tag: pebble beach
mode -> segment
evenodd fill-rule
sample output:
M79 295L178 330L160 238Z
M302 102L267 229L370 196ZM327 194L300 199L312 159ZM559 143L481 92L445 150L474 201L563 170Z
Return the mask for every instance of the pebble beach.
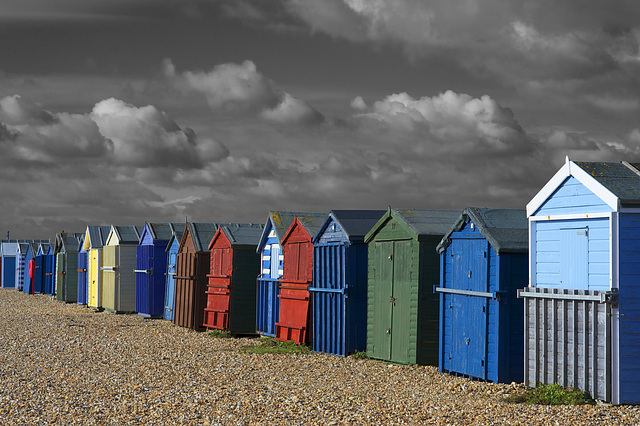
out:
M640 406L612 406L603 404L583 406L550 406L511 404L503 400L508 395L526 390L522 384L492 384L441 374L432 366L400 365L366 359L344 358L323 354L262 354L240 353L243 347L259 344L255 338L218 338L176 326L169 321L94 311L78 305L59 302L47 295L30 296L14 290L1 288L0 294L0 417L2 424L33 425L58 424L114 424L261 425L284 424L429 424L454 425L537 424L564 425L640 424Z

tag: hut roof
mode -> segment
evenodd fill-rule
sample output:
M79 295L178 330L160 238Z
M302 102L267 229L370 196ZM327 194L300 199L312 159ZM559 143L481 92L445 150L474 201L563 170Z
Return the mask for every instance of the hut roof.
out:
M525 209L499 209L468 207L463 210L456 222L444 236L436 249L441 254L451 242L450 236L454 232L460 231L465 225L467 220L471 220L475 224L482 235L491 245L496 253L505 252L528 252L528 222Z

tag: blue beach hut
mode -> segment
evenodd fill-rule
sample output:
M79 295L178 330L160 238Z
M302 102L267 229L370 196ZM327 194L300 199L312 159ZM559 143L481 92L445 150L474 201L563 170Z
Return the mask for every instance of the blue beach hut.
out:
M276 329L276 323L279 319L280 294L279 279L283 274L283 261L284 257L281 244L286 232L295 218L296 212L278 211L271 211L268 217L256 250L260 253L261 271L257 279L257 304L256 331L260 334L275 337Z
M166 284L165 288L164 305L163 318L170 321L174 321L175 293L175 280L178 252L183 233L184 233L184 226L181 226L171 237L166 247L167 265Z
M87 305L88 301L88 254L87 249L84 248L84 240L86 237L86 235L81 238L80 247L79 245L80 251L78 252L77 265L77 303L81 305Z
M23 292L27 294L36 294L42 292L42 274L37 272L42 270L38 266L36 259L40 244L33 241L26 243L25 257L22 270L23 282Z
M29 246L28 242L20 240L16 247L16 264L15 275L16 289L23 292L24 283L25 279L24 274L25 270L24 267L25 263L25 259Z
M638 379L640 370L640 206L640 164L597 162L573 162L567 158L565 164L527 205L530 233L529 286L519 292L525 301L525 357L524 382L530 386L555 383L584 390L593 398L619 404L640 404L640 387Z
M345 356L353 352L366 350L367 327L367 288L368 246L364 242L364 237L386 211L382 210L332 210L313 239L313 285L309 290L312 296L313 316L313 351Z
M440 255L440 286L435 291L440 293L439 348L439 371L494 382L506 383L523 381L523 302L517 298L517 291L526 283L528 270L528 223L525 210L497 209L467 207L438 245L437 250Z
M16 265L17 241L6 240L2 242L0 247L2 258L2 280L1 284L2 288L16 288Z
M165 291L167 268L167 254L166 250L168 242L178 229L184 229L184 224L178 223L146 223L139 241L136 254L136 302L135 309L139 315L158 318L163 316L165 305Z
M48 242L47 244L43 244L41 250L43 258L44 275L43 278L43 293L51 295L55 295L55 271L56 273L55 262L56 257L52 246Z

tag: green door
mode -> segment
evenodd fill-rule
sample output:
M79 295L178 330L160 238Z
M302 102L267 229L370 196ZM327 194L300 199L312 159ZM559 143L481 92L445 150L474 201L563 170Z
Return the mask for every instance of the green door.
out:
M411 345L411 341L416 342L417 337L415 327L415 323L412 327L411 320L411 302L413 293L411 280L412 240L394 241L392 260L393 266L392 294L389 301L392 313L391 335L391 356L389 359L396 362L407 363L416 362L410 355ZM417 295L413 298L417 300Z
M381 241L375 242L375 257L374 308L373 320L374 326L374 338L373 357L397 362L406 363L415 362L410 356L411 342L411 301L412 297L411 278L411 268L412 240L404 241Z
M55 280L56 295L56 299L60 301L66 301L66 287L64 282L66 278L64 265L65 253L58 253L56 256L56 269L54 278Z
M391 356L391 338L392 316L392 306L390 302L392 296L393 280L393 242L375 242L375 269L373 319L374 327L373 336L374 340L372 357L389 360Z

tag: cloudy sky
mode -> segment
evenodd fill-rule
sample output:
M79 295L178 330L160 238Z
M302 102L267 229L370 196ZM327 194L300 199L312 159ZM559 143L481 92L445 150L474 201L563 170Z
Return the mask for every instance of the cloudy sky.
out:
M578 0L559 1L436 0L2 0L0 14L0 234L11 231L11 238L48 238L63 230L81 233L88 224L142 224L146 221L265 221L268 210L318 211L373 208L461 208L468 206L522 208L568 158L584 161L640 161L640 5L635 1L602 2Z

